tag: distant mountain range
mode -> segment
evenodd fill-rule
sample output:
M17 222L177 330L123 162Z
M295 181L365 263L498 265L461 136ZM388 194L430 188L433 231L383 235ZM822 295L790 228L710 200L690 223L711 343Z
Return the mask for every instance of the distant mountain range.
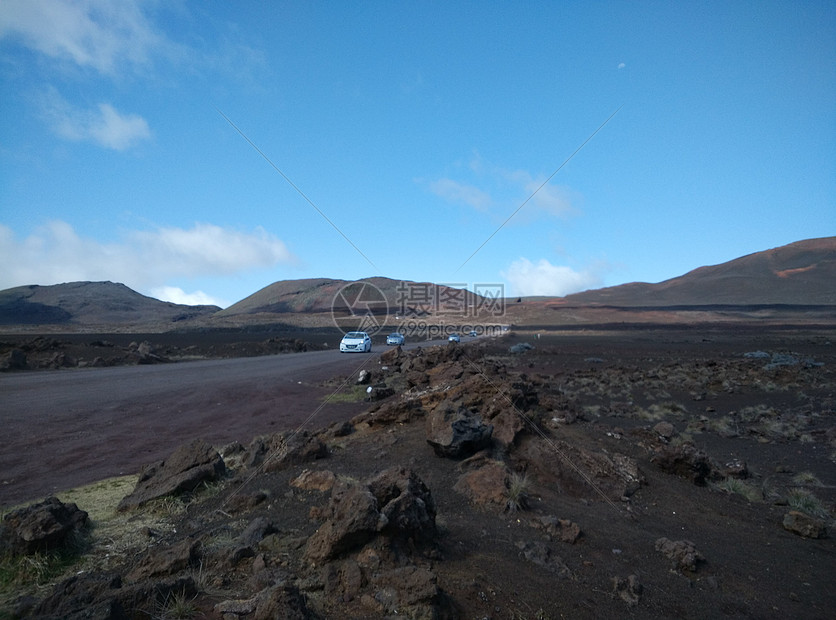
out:
M338 311L349 305L365 305L374 312L420 316L431 313L446 303L450 306L457 304L469 306L487 302L485 298L466 290L425 282L401 281L383 277L373 277L355 281L324 279L309 279L282 281L272 284L218 313L219 316L265 313L316 313Z
M47 286L30 285L0 291L0 326L65 326L69 328L98 325L123 326L149 324L174 326L196 322L210 326L214 320L246 322L248 317L303 315L329 313L342 303L366 302L372 311L418 316L433 314L444 300L471 307L491 302L490 296L482 297L471 292L428 283L406 282L380 277L351 282L325 278L281 281L270 285L224 310L214 306L189 306L160 301L140 294L121 284L109 282L78 282ZM682 276L659 283L633 283L584 292L550 300L551 305L570 307L610 307L640 309L731 306L833 306L836 319L836 236L802 241L773 249L748 255L719 265L701 267Z
M213 314L221 309L216 306L195 306L176 304L141 295L123 284L108 282L74 282L47 286L32 285L17 287L0 291L0 325L87 325L140 324L154 322L174 323Z
M719 265L701 267L678 277L655 284L632 283L574 294L565 297L564 302L573 305L605 305L621 307L657 307L735 305L741 306L764 305L836 305L836 236L802 241L745 256Z

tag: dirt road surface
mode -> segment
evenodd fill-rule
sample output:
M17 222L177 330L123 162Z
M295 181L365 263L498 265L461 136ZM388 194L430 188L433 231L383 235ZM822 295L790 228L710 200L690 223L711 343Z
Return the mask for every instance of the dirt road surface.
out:
M361 368L376 367L382 348L376 348L372 354L343 355L334 350L251 358L199 361L185 363L20 373L0 376L0 423L3 439L0 443L0 506L5 507L108 477L138 472L142 466L165 458L181 443L199 437L219 446L236 440L246 444L256 435L296 428L307 422L308 428L321 428L338 419L346 419L363 409L363 402L321 405L334 388L322 386L322 382L336 376L356 375Z

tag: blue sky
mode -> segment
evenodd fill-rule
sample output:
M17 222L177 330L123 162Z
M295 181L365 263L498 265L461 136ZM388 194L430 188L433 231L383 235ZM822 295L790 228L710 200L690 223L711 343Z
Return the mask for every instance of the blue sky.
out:
M186 303L231 304L278 280L323 277L351 280L375 275L468 286L503 283L508 295L558 295L633 281L659 282L694 269L799 240L836 234L836 11L832 2L245 2L0 0L0 288L84 280L115 280L151 296Z

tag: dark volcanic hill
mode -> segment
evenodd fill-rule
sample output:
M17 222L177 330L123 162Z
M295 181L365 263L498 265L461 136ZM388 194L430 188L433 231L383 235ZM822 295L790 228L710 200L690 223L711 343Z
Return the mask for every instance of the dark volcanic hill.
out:
M0 325L92 325L172 322L212 314L220 309L216 306L191 306L165 302L142 295L122 284L109 282L76 282L48 286L30 285L0 291Z
M573 306L601 305L623 307L662 307L727 305L744 306L767 305L813 306L822 305L836 305L836 236L807 240L752 254L718 265L701 267L681 276L655 284L645 283L632 283L569 295L562 300Z
M330 312L336 307L368 305L372 312L393 314L418 315L435 312L446 304L448 307L464 305L471 308L485 302L483 298L469 291L436 284L395 280L383 277L373 277L354 281L320 278L279 281L268 286L218 313L218 317L262 313L317 313Z

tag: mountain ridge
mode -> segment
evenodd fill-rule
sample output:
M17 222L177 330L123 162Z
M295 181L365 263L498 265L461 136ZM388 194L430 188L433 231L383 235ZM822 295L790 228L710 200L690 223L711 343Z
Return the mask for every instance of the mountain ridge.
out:
M242 323L294 316L329 314L335 310L335 301L347 292L358 295L348 301L368 303L374 312L417 317L443 314L438 307L441 300L455 301L468 311L492 300L471 291L427 282L411 282L376 276L355 281L326 278L313 278L276 281L225 309L214 306L193 306L161 301L141 294L120 283L106 282L75 282L45 286L27 285L0 291L0 326L47 326L72 328L97 325L127 326L153 323L164 328L199 323L201 327L217 326L230 321ZM558 297L523 298L515 305L556 308L624 308L636 310L668 309L684 307L701 308L773 306L815 307L828 313L831 306L836 312L836 236L805 240L750 254L721 264L699 267L680 276L657 283L635 282Z
M699 267L684 274L658 283L635 282L568 295L559 299L567 305L601 305L631 307L709 306L724 305L836 305L836 236L805 240L746 255L720 264Z
M221 309L216 306L192 306L163 301L143 295L120 283L83 281L51 285L26 285L0 291L0 325L61 325L129 323L143 323L150 320L176 322L212 314Z

